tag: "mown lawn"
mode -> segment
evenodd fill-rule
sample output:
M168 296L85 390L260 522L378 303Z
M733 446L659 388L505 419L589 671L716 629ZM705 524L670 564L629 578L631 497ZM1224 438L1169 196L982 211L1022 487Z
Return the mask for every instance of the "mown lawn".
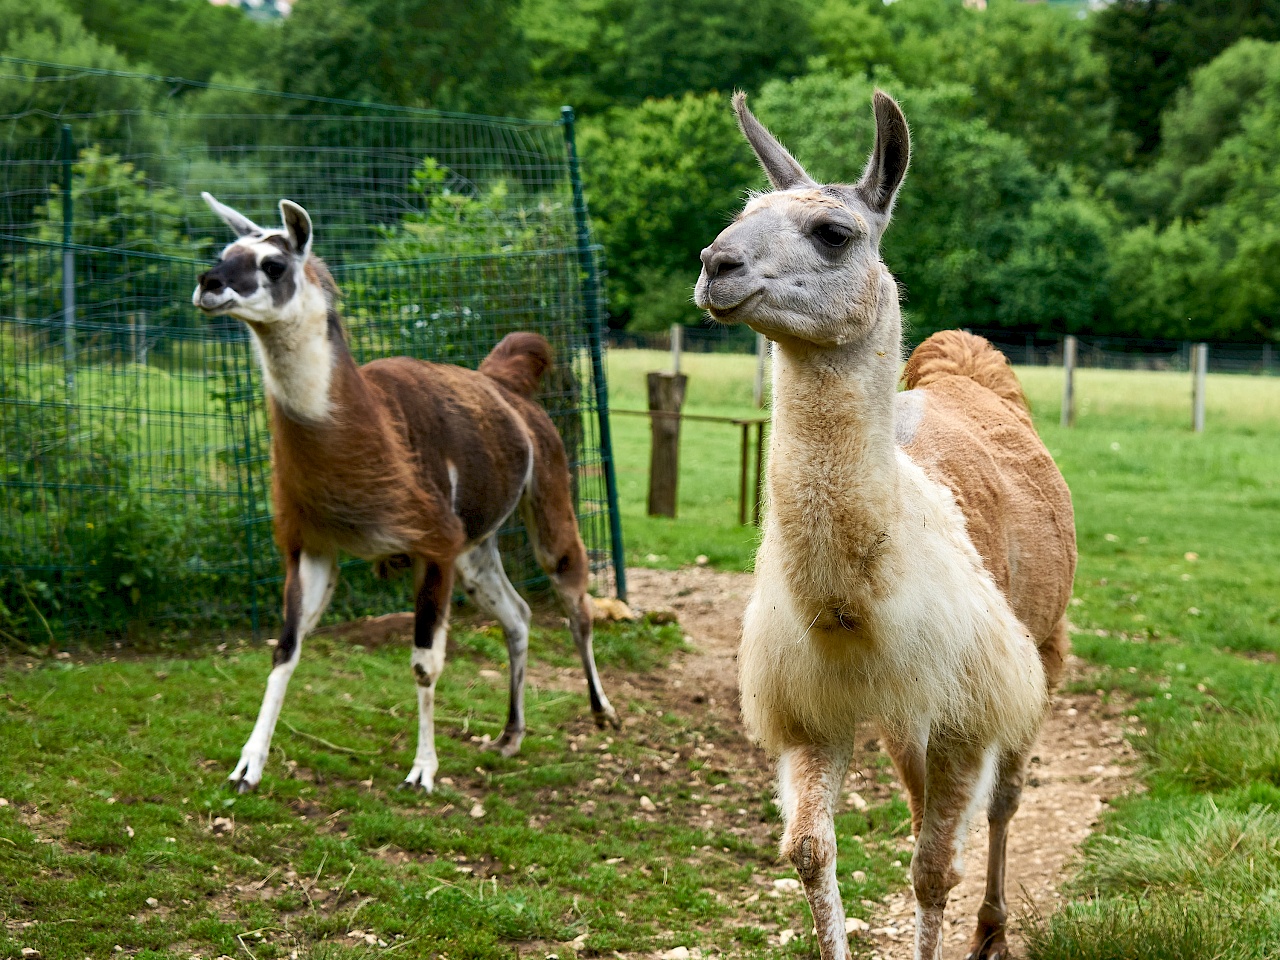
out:
M625 725L621 732L595 730L567 632L551 625L534 630L528 735L521 756L507 761L482 746L500 731L506 710L505 651L498 629L475 622L456 629L438 697L439 790L432 797L396 790L415 748L416 704L405 642L363 644L326 636L309 640L284 711L260 793L238 796L223 785L256 714L271 651L236 643L178 658L114 656L6 662L0 705L0 956L76 960L117 956L283 958L376 956L474 958L613 956L683 947L747 957L777 954L781 930L808 931L807 907L776 858L777 827L766 765L741 739L731 707L677 689L686 645L678 626L602 626L596 652ZM841 873L847 899L867 918L875 899L904 882L906 808L882 786L869 810L842 814L844 834L864 837L843 847ZM803 957L812 938L802 937L780 952Z
M1190 377L1184 374L1085 370L1077 373L1078 421L1073 430L1058 427L1061 372L1042 368L1018 368L1042 435L1072 487L1081 556L1072 610L1075 651L1096 668L1087 685L1132 702L1133 741L1144 761L1144 791L1117 802L1081 862L1070 905L1034 930L1029 949L1034 960L1161 960L1177 958L1259 958L1280 956L1280 495L1280 380L1222 375L1208 378L1206 433L1190 432ZM722 566L750 569L755 530L736 527L737 447L731 429L686 425L679 521L643 517L648 445L646 421L617 419L615 429L623 462L621 487L629 553L635 562L667 567L693 562L700 552ZM687 357L689 411L749 415L752 357ZM610 359L612 394L626 405L642 403L643 373L669 364L665 353L615 350Z

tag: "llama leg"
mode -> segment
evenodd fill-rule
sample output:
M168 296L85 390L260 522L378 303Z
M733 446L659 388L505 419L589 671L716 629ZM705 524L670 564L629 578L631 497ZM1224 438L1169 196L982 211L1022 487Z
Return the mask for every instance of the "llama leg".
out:
M284 626L273 655L273 665L257 720L238 763L228 779L242 793L253 790L260 782L276 724L280 714L289 681L300 658L302 640L314 627L328 604L337 580L336 556L315 555L300 551L290 555L286 562Z
M414 570L416 591L415 606L414 646L411 656L411 665L417 687L419 711L418 745L413 765L401 788L420 788L428 793L432 793L438 764L434 740L434 701L436 684L444 665L448 618L454 566L417 557L414 561Z
M906 791L911 816L913 836L919 837L923 821L925 794L925 750L923 742L915 742L905 738L900 740L886 735L881 736Z
M985 896L978 913L978 923L967 960L1004 960L1008 955L1005 927L1007 912L1004 890L1005 884L1006 846L1009 824L1018 807L1026 770L1026 753L1006 753L1000 758L988 811L989 825L989 847Z
M836 875L836 841L833 813L852 754L850 748L805 746L784 750L779 763L779 791L785 827L781 850L797 870L813 914L822 960L847 960L850 954L845 926L845 917Z
M521 512L539 563L549 576L565 608L571 633L580 656L586 677L591 708L597 727L613 726L617 730L622 726L615 710L604 693L594 658L592 616L587 589L589 574L587 557L568 498L567 483L561 497L536 496L539 485L537 475L521 505Z
M468 596L482 609L498 620L502 625L509 655L509 710L506 726L502 735L492 746L507 757L514 756L519 750L525 732L524 691L531 612L527 604L511 584L505 573L495 539L490 537L457 560L457 572L461 583Z
M915 960L940 960L941 954L944 910L948 896L963 874L963 850L970 820L988 793L995 765L995 750L956 740L941 741L933 739L926 750L925 810L912 861L912 879L917 902Z

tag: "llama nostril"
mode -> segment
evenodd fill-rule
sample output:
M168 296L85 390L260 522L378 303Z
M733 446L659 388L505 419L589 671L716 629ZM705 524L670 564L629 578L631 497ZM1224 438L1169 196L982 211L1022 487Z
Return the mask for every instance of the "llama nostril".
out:
M709 280L733 274L741 271L745 265L735 252L717 250L713 247L708 247L702 251L700 257Z
M210 273L204 273L199 278L199 282L204 292L211 293L218 293L222 291L224 284L222 280Z
M721 277L740 272L744 269L744 263L734 259L726 259L718 263L715 272L715 277Z

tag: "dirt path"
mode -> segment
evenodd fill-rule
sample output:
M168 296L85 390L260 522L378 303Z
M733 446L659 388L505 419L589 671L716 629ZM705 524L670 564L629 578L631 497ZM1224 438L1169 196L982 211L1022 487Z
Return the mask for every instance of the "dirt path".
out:
M1069 874L1069 863L1108 801L1131 787L1132 751L1122 735L1124 720L1122 707L1104 704L1099 694L1058 696L1032 761L1028 785L1009 840L1008 891L1017 951L1019 919L1032 911L1051 914L1059 897L1058 886ZM695 643L695 653L684 662L684 678L724 704L736 704L736 655L741 617L752 587L750 575L718 572L703 568L663 571L636 568L628 571L630 599L639 610L671 608ZM964 958L983 890L986 853L986 823L979 817L966 847L966 874L948 904L947 958ZM887 960L910 960L912 953L915 900L909 888L887 898L882 916L870 935L876 944L876 955ZM1070 659L1067 682L1080 680L1086 674L1080 661Z

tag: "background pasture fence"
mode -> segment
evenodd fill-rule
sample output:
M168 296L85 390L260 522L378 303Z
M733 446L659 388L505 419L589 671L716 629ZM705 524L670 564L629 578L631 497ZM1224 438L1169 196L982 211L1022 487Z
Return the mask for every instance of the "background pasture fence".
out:
M0 57L0 84L8 104L33 104L0 116L0 529L0 635L31 643L52 632L56 639L125 638L162 626L173 632L214 633L259 627L279 601L280 566L271 537L268 447L260 377L241 323L201 316L189 303L196 277L229 237L198 196L205 189L270 227L281 196L302 202L316 221L316 249L327 259L342 290L351 349L360 363L390 353L475 366L504 333L533 329L550 339L558 361L539 395L566 441L581 525L598 591L619 589L621 548L604 382L600 251L592 238L573 144L572 111L554 122L480 117L336 101ZM147 110L65 114L47 109L52 89L125 83L141 85L149 97ZM404 608L406 586L381 584L360 565L348 570L334 602L334 617ZM513 582L537 587L541 576L518 522L501 533Z

